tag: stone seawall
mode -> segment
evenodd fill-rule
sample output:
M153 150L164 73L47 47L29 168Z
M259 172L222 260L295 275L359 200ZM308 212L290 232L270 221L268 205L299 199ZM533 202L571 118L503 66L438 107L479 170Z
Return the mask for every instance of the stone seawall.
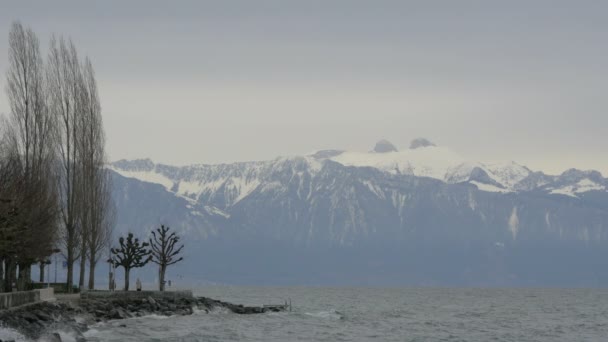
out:
M54 298L54 293L52 287L47 289L41 289L29 291L23 291L4 293L0 293L0 310L7 309L27 304L50 300Z

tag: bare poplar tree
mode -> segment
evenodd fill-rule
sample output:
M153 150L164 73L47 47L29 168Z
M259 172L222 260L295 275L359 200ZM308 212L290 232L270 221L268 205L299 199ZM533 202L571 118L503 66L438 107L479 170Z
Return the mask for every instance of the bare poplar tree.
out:
M78 113L78 122L79 128L75 137L77 156L77 162L75 168L80 177L77 185L79 189L80 197L77 211L78 215L77 220L79 224L78 237L80 261L79 270L79 288L83 289L85 280L87 255L87 243L91 227L91 213L92 197L91 192L94 185L94 166L93 147L89 133L91 122L87 108L89 106L84 83L84 79L82 77L79 92L79 107L82 111Z
M81 224L79 215L80 203L82 196L82 169L79 165L79 159L80 155L77 141L81 123L78 118L83 109L81 108L82 74L80 65L75 47L71 41L66 42L64 38L57 40L54 36L51 40L47 69L47 81L49 97L49 110L57 119L57 148L59 156L59 191L61 203L61 216L63 223L63 230L61 236L67 263L67 290L72 292L74 263L80 256L80 232Z
M2 119L0 150L0 259L6 266L4 270L10 274L19 268L19 288L24 289L31 278L31 265L36 262L43 264L55 246L58 216L62 222L61 240L68 265L67 290L72 291L74 262L80 258L80 286L84 287L86 262L89 261L89 288L94 286L94 271L100 251L108 245L114 218L113 205L111 201L109 175L105 169L105 141L98 90L92 65L88 58L81 64L73 42L52 37L46 69L42 59L36 35L17 22L12 25L9 35L9 62L6 91L11 111L8 119ZM6 288L10 288L13 276L4 277Z
M165 286L165 275L167 267L183 260L183 257L176 258L185 245L176 246L181 238L174 232L169 234L170 228L163 225L155 231L152 231L152 237L150 240L150 245L152 253L152 262L156 263L159 267L159 290L164 292Z
M11 130L14 147L23 160L26 178L39 176L40 169L52 154L52 143L54 123L54 117L48 113L46 103L44 81L44 65L40 54L38 38L31 29L25 29L18 21L12 25L9 35L9 68L7 72L7 83L6 90L11 110L10 116L13 129Z
M83 108L82 157L84 169L85 198L86 207L82 210L84 221L82 238L89 264L89 289L94 288L95 268L101 251L108 247L114 221L114 209L110 191L111 181L110 174L104 169L105 159L105 141L99 96L94 70L90 61L87 57L83 66L83 89L82 94ZM84 281L84 264L81 257L81 277Z
M77 136L79 169L82 176L80 182L82 198L79 202L81 206L79 210L81 255L80 262L80 273L79 286L84 288L85 274L88 258L89 274L89 288L93 289L95 268L101 250L108 246L114 219L113 205L110 193L110 174L104 169L105 159L105 139L98 91L94 71L90 61L87 57L82 67L82 81L79 99L81 103L80 107L82 111L79 115L80 128Z
M95 271L97 263L102 253L109 246L115 222L115 208L111 196L111 174L105 169L99 168L97 172L98 179L91 190L93 199L91 210L91 223L90 230L87 241L89 265L89 270L88 289L94 289L95 279Z
M89 287L94 287L94 271L100 251L107 246L113 223L113 216L108 175L104 168L106 158L105 151L105 141L99 96L94 71L90 60L86 58L84 63L80 63L76 50L72 42L52 37L47 72L47 81L49 92L49 108L57 119L58 153L60 157L60 189L62 207L63 231L62 240L68 265L67 286L71 289L74 280L73 275L74 263L80 258L79 286L83 288L85 284L85 273L88 259L89 273Z
M47 103L43 61L40 52L38 39L31 29L26 29L18 22L14 22L9 33L9 64L6 91L11 110L4 134L8 151L8 157L12 162L13 171L12 181L19 185L19 191L14 193L12 201L19 213L13 223L19 229L19 239L14 244L14 258L19 267L19 289L25 289L31 280L31 265L39 259L45 257L44 253L51 250L54 242L56 222L57 198L52 170L55 163L54 142L55 117L48 111Z

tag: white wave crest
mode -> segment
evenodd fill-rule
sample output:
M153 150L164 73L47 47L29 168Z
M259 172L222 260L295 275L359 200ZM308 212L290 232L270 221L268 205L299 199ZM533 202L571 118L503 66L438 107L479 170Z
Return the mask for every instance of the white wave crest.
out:
M344 318L343 314L338 311L334 310L330 310L328 311L321 311L312 313L308 312L305 313L305 315L318 318L327 319L342 319Z
M20 342L29 341L27 338L15 330L8 328L0 327L0 339L5 340L13 340L17 342Z

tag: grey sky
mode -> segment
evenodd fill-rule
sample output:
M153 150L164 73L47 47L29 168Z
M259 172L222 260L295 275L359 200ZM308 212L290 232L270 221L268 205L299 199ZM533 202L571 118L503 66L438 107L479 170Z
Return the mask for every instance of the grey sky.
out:
M11 21L18 19L38 33L45 49L51 32L70 35L82 54L90 55L97 73L111 159L149 157L157 161L175 164L204 163L270 159L280 155L302 154L325 148L370 150L377 139L385 138L404 148L413 137L424 136L473 160L515 160L534 168L556 173L570 167L595 168L608 175L608 57L608 2L604 1L244 1L112 1L94 2L0 1L0 69L4 75L7 64L7 36ZM8 110L4 92L0 96L0 113Z

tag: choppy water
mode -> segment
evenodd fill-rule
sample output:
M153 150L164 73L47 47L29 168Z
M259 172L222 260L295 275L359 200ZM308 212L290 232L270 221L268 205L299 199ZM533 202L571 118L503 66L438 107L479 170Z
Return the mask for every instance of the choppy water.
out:
M203 313L182 317L150 317L111 322L94 326L85 336L92 341L343 341L592 341L608 341L608 290L564 289L373 289L351 288L273 288L211 287L198 290L197 294L239 303L256 305L279 302L286 298L292 298L294 312L243 316L225 312Z

